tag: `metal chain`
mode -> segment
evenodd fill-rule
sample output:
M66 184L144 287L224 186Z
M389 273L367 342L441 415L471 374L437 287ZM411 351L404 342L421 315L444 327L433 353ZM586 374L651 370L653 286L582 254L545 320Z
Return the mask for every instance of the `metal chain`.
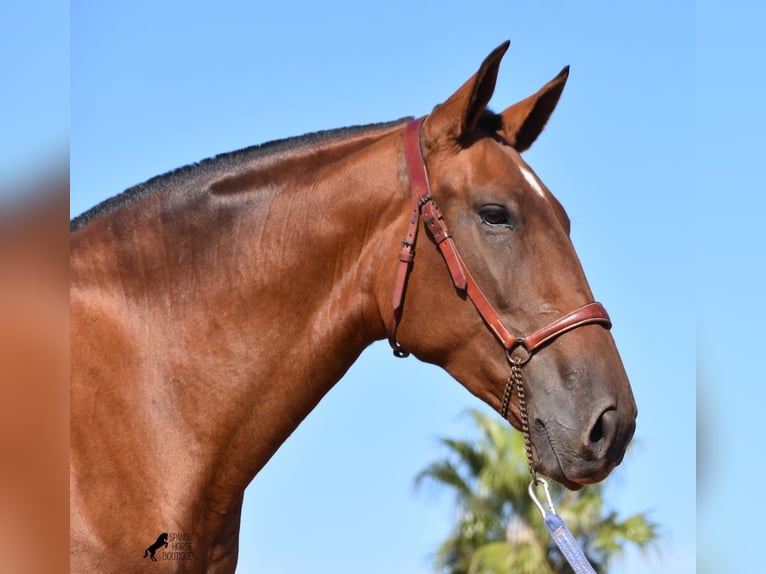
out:
M537 476L536 467L533 458L525 393L523 385L522 369L523 361L509 357L511 371L505 392L503 405L507 412L506 403L510 403L511 386L515 385L518 394L521 429L523 434L527 459L532 478L528 487L528 491L534 503L541 512L545 525L562 554L576 574L597 574L579 544L567 527L562 518L557 514L551 498L547 482ZM548 507L546 508L540 503L534 492L534 488L539 482L543 485L547 499Z
M512 379L517 390L519 405L521 428L524 440L525 450L530 472L535 482L537 481L536 468L533 457L529 427L528 415L522 374L521 363L515 360L511 362L511 371L509 381Z
M514 371L510 371L503 395L501 410L501 415L503 419L508 420L508 415L514 382L512 375Z

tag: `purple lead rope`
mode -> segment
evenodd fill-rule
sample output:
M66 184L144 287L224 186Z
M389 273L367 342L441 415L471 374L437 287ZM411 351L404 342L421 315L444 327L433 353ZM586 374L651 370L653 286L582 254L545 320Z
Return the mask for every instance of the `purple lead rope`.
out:
M542 514L544 522L554 541L576 574L597 574L584 554L581 548L561 517L556 512L550 494L547 480L535 476L529 485L528 490L531 498ZM547 501L547 508L542 505L535 495L534 488L538 482L543 485Z

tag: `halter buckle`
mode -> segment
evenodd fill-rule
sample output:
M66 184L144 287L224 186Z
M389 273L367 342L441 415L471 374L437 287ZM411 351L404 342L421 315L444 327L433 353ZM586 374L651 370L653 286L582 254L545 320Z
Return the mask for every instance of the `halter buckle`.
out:
M394 341L391 345L394 356L398 358L406 358L410 356L410 352L405 349L398 341Z

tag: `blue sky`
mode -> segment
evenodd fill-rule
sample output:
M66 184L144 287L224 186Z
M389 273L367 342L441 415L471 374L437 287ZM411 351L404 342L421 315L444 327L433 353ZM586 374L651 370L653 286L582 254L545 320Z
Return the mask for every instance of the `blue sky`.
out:
M6 2L0 13L0 69L2 73L3 88L0 94L0 199L39 174L42 168L65 163L69 132L69 20L68 2L45 0L29 0L22 2Z
M764 507L760 489L764 392L762 363L764 338L762 330L766 315L762 301L766 288L766 278L763 252L766 241L763 224L764 208L763 158L766 127L766 84L762 75L764 47L762 24L766 11L761 3L728 3L725 8L708 1L698 7L696 45L696 169L697 209L692 212L692 228L697 248L697 350L700 456L698 492L700 564L708 564L707 572L750 571L763 542L758 528L751 528L751 518L761 515Z
M715 339L697 338L695 286L695 244L699 239L694 204L698 191L715 181L694 158L710 128L700 126L694 86L707 81L697 50L707 43L690 3L528 3L482 0L472 3L445 1L367 3L282 1L278 3L140 1L97 3L71 2L71 215L75 215L102 200L162 172L223 152L305 132L425 114L462 84L491 50L507 38L513 41L502 65L493 103L498 110L530 94L569 63L572 74L555 115L526 159L565 206L573 222L573 239L596 297L606 305L615 324L613 331L635 392L640 414L634 443L622 466L608 479L607 502L622 516L644 511L662 527L661 553L645 558L630 552L614 572L690 573L695 571L695 390L698 347L720 345ZM429 573L429 556L449 529L452 509L449 497L412 489L412 479L421 468L442 454L436 437L468 435L467 408L487 409L444 372L411 359L399 361L383 343L373 345L298 429L246 491L238 572ZM698 21L707 17L720 38L738 35L703 6ZM713 212L733 219L732 211Z

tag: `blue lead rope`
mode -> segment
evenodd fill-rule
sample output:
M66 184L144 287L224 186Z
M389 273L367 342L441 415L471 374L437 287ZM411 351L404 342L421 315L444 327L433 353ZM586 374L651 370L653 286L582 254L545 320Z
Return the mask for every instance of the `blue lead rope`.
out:
M576 574L596 574L593 568L564 522L558 514L549 511L544 517L544 521L553 539Z
M562 519L556 512L551 498L547 481L535 476L529 485L528 490L531 498L542 514L544 522L554 541L576 574L597 574L572 534ZM538 482L543 485L547 500L547 508L542 505L535 495L534 488Z

